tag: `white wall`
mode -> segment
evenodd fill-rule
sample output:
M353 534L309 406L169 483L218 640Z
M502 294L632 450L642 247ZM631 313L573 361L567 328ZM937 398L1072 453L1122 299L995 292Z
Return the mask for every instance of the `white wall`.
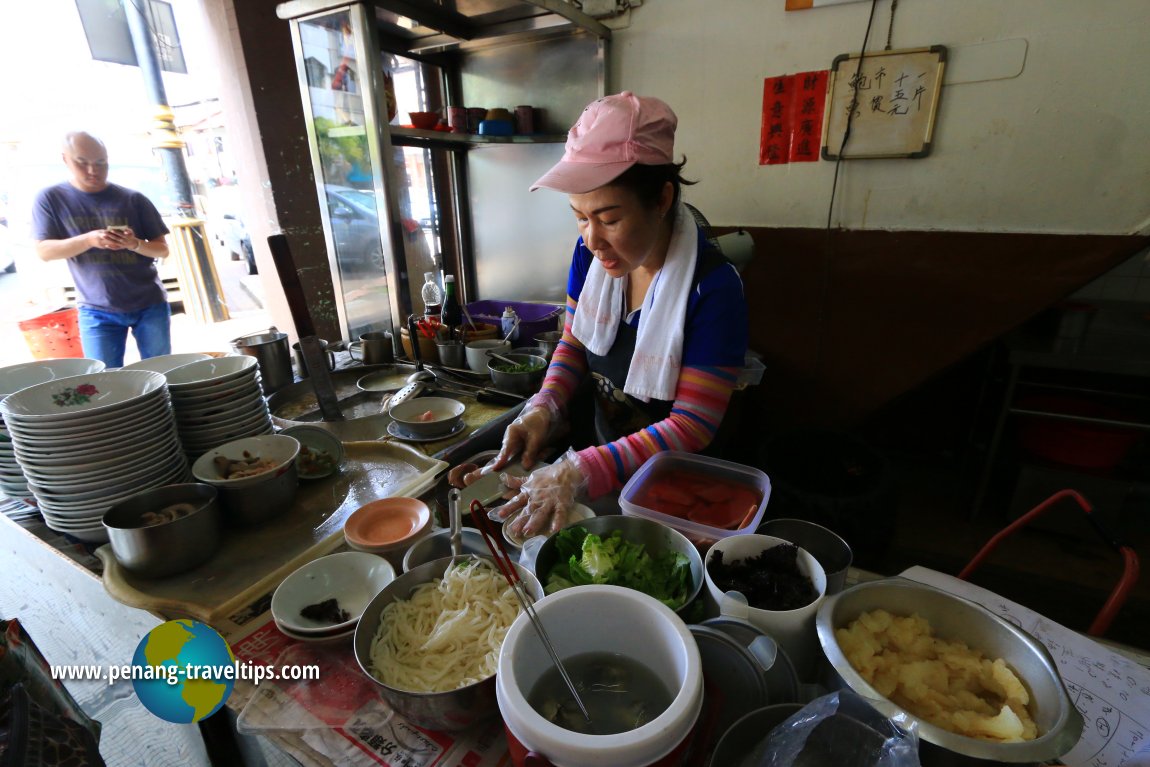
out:
M1123 234L1150 231L1150 92L1145 79L1150 67L1150 2L1141 0L903 0L894 16L893 49L948 45L956 72L996 66L992 41L1025 39L1027 47L1022 74L1010 79L943 85L933 154L921 160L858 160L842 163L833 225L846 228ZM830 67L835 55L857 51L865 33L870 1L785 13L783 0L648 0L632 11L629 27L616 31L611 50L611 90L658 96L669 102L680 118L676 152L688 156L687 175L701 180L687 195L714 223L782 227L822 227L826 222L834 165L831 161L760 167L758 153L763 78ZM891 0L878 0L868 51L880 50L886 41Z

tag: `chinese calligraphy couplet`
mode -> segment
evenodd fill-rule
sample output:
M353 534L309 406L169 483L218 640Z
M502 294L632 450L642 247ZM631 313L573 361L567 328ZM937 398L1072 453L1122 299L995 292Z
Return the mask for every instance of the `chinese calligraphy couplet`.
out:
M824 70L765 78L764 85L759 162L763 165L816 161L819 157L826 95L828 72Z

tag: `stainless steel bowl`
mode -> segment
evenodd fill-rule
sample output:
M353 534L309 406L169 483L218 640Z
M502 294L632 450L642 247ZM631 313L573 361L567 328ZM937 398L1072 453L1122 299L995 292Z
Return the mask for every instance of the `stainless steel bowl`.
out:
M710 765L738 765L756 749L774 728L802 709L802 704L794 703L779 703L752 710L730 725L721 735L712 753Z
M546 331L535 335L533 340L546 351L545 355L549 360L556 349L562 337L562 331Z
M242 527L248 527L260 524L287 513L291 509L298 491L299 477L297 465L293 460L289 467L281 473L269 472L266 480L259 484L241 487L219 487L219 498L224 510L224 520L227 524Z
M449 529L443 529L428 534L410 546L404 555L401 568L406 572L431 561L441 559L452 555ZM489 556L489 550L479 530L465 527L461 529L461 549L463 554L473 554L484 557Z
M102 521L108 532L112 552L121 565L136 575L149 578L167 577L195 568L212 557L220 546L220 513L216 488L199 482L158 487L146 490L111 507L104 515ZM141 516L147 512L155 512L177 503L186 503L195 508L187 514L166 523L145 525Z
M832 670L831 686L846 687L871 700L873 707L889 718L899 713L916 721L922 741L923 763L945 767L952 765L984 765L988 763L1035 764L1059 758L1078 742L1084 723L1062 682L1055 663L1044 646L1031 635L976 604L927 585L898 577L859 584L825 600L817 613L816 626L820 643ZM862 613L880 608L897 615L917 614L929 621L937 637L961 641L990 658L1002 658L1019 676L1031 694L1030 712L1041 734L1035 740L1018 743L1001 743L958 735L909 714L881 695L853 669L836 640L834 630L845 627Z
M502 366L506 366L506 362L492 357L487 365L495 387L502 390L519 394L530 394L537 390L545 375L547 367L547 359L537 356L512 352L500 353L500 356L520 364L530 364L536 367L528 372L506 372L498 368Z
M626 540L644 545L646 551L653 556L669 549L686 555L690 563L693 585L688 599L677 612L682 613L697 596L704 582L702 557L697 549L687 538L677 531L652 520L636 517L617 515L605 515L577 521L568 527L578 525L603 538L619 529ZM540 546L535 563L535 575L541 583L545 583L549 572L556 562L555 539L552 535Z
M451 556L420 565L398 577L373 598L364 611L355 632L353 646L356 659L361 669L378 687L381 695L396 712L416 725L436 730L455 731L464 729L498 714L494 675L473 684L447 692L420 693L396 689L381 682L372 674L371 647L380 624L383 610L388 604L408 598L417 586L440 579L453 562ZM517 570L528 592L537 598L542 598L542 587L531 573L516 565Z

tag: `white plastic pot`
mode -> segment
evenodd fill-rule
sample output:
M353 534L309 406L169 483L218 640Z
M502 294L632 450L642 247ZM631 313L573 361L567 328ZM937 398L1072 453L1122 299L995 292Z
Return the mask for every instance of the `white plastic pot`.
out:
M527 616L521 614L510 628L501 649L496 680L497 701L505 724L513 765L521 767L529 751L541 756L557 767L637 767L676 763L702 708L702 667L698 648L686 624L669 608L641 592L616 586L592 585L565 589L541 600L535 607L561 659L589 652L619 653L636 659L668 684L675 694L669 707L660 715L638 729L612 735L585 735L561 728L535 712L526 697L540 677L553 665Z

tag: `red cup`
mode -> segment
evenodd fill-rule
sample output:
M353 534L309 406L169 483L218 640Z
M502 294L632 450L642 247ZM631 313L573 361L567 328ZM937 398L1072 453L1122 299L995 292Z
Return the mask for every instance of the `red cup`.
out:
M452 131L458 133L466 133L468 128L467 121L467 109L464 107L453 106L447 108L447 122Z

